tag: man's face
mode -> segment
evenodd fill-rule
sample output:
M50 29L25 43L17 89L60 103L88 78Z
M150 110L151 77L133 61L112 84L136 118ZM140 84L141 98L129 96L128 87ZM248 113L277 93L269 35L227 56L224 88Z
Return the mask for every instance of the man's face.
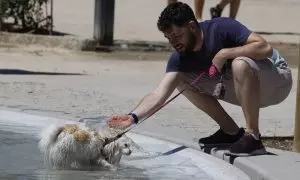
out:
M196 42L196 38L194 34L191 32L189 27L187 26L183 27L171 26L173 27L168 29L164 32L164 36L168 39L170 44L180 53L185 53L193 50L194 47Z

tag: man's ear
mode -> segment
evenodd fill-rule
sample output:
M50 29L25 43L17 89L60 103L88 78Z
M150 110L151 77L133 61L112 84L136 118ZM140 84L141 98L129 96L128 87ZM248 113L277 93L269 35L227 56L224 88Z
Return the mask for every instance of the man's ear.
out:
M198 25L196 21L192 20L188 22L188 26L191 32L196 33L197 30L198 32Z

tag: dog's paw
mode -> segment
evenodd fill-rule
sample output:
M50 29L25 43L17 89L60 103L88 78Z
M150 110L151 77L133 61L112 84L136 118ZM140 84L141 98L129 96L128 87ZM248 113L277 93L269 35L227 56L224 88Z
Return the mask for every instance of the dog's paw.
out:
M97 162L98 165L102 167L100 168L111 170L113 170L117 168L113 165L109 163L105 160L103 159L99 159Z
M108 170L113 171L117 171L119 169L115 166L112 166L108 168Z

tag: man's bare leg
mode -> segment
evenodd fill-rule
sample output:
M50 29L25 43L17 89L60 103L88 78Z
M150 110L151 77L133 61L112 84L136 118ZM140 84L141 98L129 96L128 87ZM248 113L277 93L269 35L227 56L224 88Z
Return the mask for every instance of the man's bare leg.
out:
M194 0L195 14L195 15L197 19L197 20L201 20L202 18L204 4L205 0Z
M241 0L232 0L230 3L230 12L229 17L233 19L236 19L237 14L239 9Z
M227 5L232 1L235 1L233 0L222 0L218 5L222 11L226 6Z
M243 60L235 59L232 64L232 68L234 80L235 91L238 99L242 107L246 121L246 130L247 132L252 133L257 137L259 136L259 127L258 122L259 116L260 94L260 89L259 80L251 68L248 63Z
M190 102L207 114L219 124L219 125L224 132L230 134L235 134L239 131L239 127L237 125L233 120L226 112L224 109L216 99L212 96L204 94L198 93L200 92L194 89L187 89L183 94ZM183 88L185 88L183 84L178 87L179 92Z
M197 20L201 20L202 18L203 9L205 0L194 0L195 15ZM176 3L178 1L176 0L167 0L167 3L168 5L172 3Z
M212 19L216 18L221 17L223 9L224 9L226 5L230 3L231 0L222 0L221 2L214 7L210 8L211 17Z

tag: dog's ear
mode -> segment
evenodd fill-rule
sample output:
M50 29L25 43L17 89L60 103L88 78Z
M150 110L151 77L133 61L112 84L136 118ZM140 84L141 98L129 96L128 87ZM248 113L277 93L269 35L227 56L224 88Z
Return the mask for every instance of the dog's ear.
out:
M62 127L60 128L59 128L57 132L55 137L57 138L60 134L63 130L64 132L64 128Z

